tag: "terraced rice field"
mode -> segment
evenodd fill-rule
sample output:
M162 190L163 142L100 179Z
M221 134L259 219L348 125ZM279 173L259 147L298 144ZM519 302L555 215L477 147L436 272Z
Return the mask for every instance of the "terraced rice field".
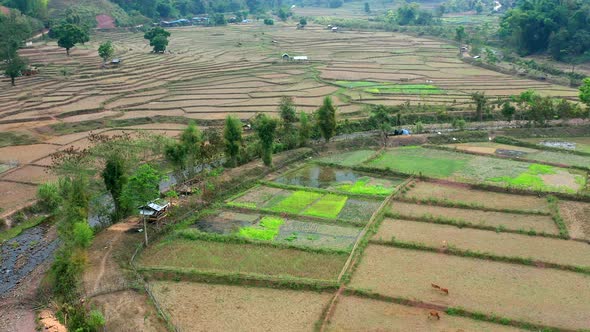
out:
M402 197L424 201L440 201L452 204L464 204L491 209L503 209L524 211L537 212L548 212L548 204L547 199L534 196L518 195L503 193L499 193L482 190L474 189L466 185L447 183L436 183L432 182L418 181L410 188L409 192L405 193Z
M273 179L273 181L282 184L305 187L318 188L354 194L358 194L384 196L391 194L399 184L403 182L404 178L378 178L365 173L358 172L348 169L343 169L311 164Z
M186 229L177 230L142 252L137 263L146 272L157 300L176 327L202 326L207 329L235 328L238 321L246 316L242 329L256 323L256 329L272 324L285 330L310 330L322 327L325 331L420 330L509 331L555 329L577 330L586 328L590 319L590 249L587 230L590 203L551 199L538 195L521 195L488 191L463 183L446 180L411 180L398 189L403 179L384 177L366 167L360 172L313 161L303 166L269 175L267 180L229 199L226 208L206 216ZM440 153L438 160L458 156L463 165L449 174L464 172L474 157L466 154L419 148L402 149L428 169L435 169L430 152ZM367 188L368 184L398 190L374 199L344 193L343 188ZM326 157L364 166L381 160L364 161L375 152L362 151ZM513 170L501 165L489 171L497 176ZM194 280L191 275L202 281L179 282L166 279ZM448 295L434 288L432 284L448 289ZM235 310L235 317L222 318ZM366 240L369 246L354 246ZM566 226L559 225L560 216Z
M500 331L520 331L519 329L447 315L440 313L441 320L427 319L430 310L422 308L412 307L351 296L345 296L340 299L334 314L328 326L327 331L384 331L392 329L400 331Z
M263 186L257 186L228 202L229 206L248 209L266 211L321 218L329 220L335 220L335 219L359 223L366 223L381 204L381 200L363 198L349 197L345 195L321 193L303 190L294 190L280 189Z
M446 145L459 151L464 151L508 157L525 159L548 163L570 166L574 166L587 169L590 168L590 156L577 155L575 154L541 150L526 148L510 145L501 144L489 142L475 142L471 143L465 143Z
M552 191L572 193L576 193L585 189L587 173L566 168L511 160L472 155L435 149L430 149L417 146L412 146L392 149L388 150L380 156L364 164L373 168L391 170L403 173L421 175L437 178L450 179L474 183L484 183L542 191Z
M572 272L532 267L506 263L483 261L476 259L443 255L435 253L401 249L375 245L370 245L365 252L363 259L351 282L351 287L370 290L384 295L415 299L445 306L461 307L469 310L497 315L514 319L568 329L586 329L590 318L590 276ZM448 295L432 289L431 282L449 289Z
M183 271L192 271L190 270L231 274L236 273L254 274L268 276L288 278L293 277L329 280L335 280L348 256L340 254L323 254L290 249L269 248L260 246L245 244L234 244L193 240L178 239L170 242L163 242L153 247L148 248L142 255L139 264L147 268L165 268Z
M590 272L590 244L576 241L535 237L524 235L465 228L461 229L454 226L433 224L413 221L386 219L373 239L387 242L393 240L408 243L417 243L433 248L441 249L448 248L489 254L506 257L520 257L536 261L587 268Z
M288 331L310 331L324 308L330 300L331 294L325 293L307 292L261 288L250 288L234 286L202 284L186 282L177 282L157 281L153 283L153 293L164 308L169 314L176 327L182 330L201 331L273 330Z
M190 119L199 121L204 125L217 124L229 113L245 120L260 112L276 116L281 96L292 96L298 111L313 112L327 94L333 96L341 119L358 117L363 105L381 104L396 105L409 101L414 104L452 106L458 111L471 111L470 92L483 91L491 98L515 94L533 88L542 94L559 96L573 100L577 98L577 90L547 83L509 76L469 65L457 59L455 48L443 42L396 33L351 31L334 34L320 26L309 25L303 32L281 24L270 27L258 23L213 28L191 27L171 29L170 54L152 54L142 34L124 31L96 31L85 46L72 49L70 57L52 41L21 50L21 54L41 70L39 75L18 78L16 88L10 88L8 78L1 78L0 107L0 131L29 134L43 145L39 153L18 161L24 166L44 157L64 145L75 144L76 140L57 136L101 130L116 127L132 127L148 123L155 124L149 131L163 130L169 124L184 124ZM124 61L116 68L102 69L96 50L99 44L107 40L113 41L117 56ZM309 56L310 62L283 62L279 56L284 53ZM360 154L342 162L346 165L357 164ZM372 82L372 86L358 87L359 82ZM60 140L56 146L49 142Z
M585 202L565 201L559 201L559 211L562 216L572 238L582 239L590 241L590 203Z
M325 224L260 214L248 213L240 213L229 211L223 211L197 222L193 227L203 232L230 235L236 235L255 240L267 241L297 246L343 250L350 250L360 234L360 228L349 226L342 226Z
M542 146L546 146L564 149L565 150L573 150L588 153L590 153L590 137L557 137L555 138L521 138L520 140L527 142L534 143Z
M504 228L512 230L525 231L533 230L536 232L544 232L550 234L557 234L558 232L554 222L550 216L531 214L531 215L478 210L457 208L443 207L432 205L407 203L395 201L391 206L391 211L395 214L401 217L420 218L430 220L437 220L435 219L447 220L479 226L499 228Z

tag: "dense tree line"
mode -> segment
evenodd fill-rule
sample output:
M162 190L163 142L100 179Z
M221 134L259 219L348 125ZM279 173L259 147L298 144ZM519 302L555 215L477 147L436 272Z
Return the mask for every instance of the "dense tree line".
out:
M516 3L515 7L507 12L503 17L501 21L500 35L502 39L510 44L523 55L548 51L556 59L560 60L568 57L581 55L590 51L590 5L589 1L575 0L560 1L552 0L521 0Z
M274 8L280 8L287 4L280 0L214 0L210 1L200 0L178 0L174 1L168 0L145 0L141 1L125 0L110 0L117 4L130 13L134 11L138 12L147 17L152 18L185 17L191 15L195 15L207 13L221 13L247 11L252 14L261 13Z
M35 21L23 15L17 10L11 10L8 16L0 13L0 69L3 69L5 74L11 78L13 87L15 84L15 78L21 76L22 71L26 69L27 65L26 59L19 56L18 50L23 44L26 39L30 37L34 29L38 28Z

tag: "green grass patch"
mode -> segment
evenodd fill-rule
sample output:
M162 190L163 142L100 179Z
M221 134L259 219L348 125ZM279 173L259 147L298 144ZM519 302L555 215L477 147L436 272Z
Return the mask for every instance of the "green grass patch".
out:
M0 233L0 244L5 241L9 240L19 235L24 231L28 229L36 226L46 220L46 217L42 216L38 216L40 217L35 217L23 222L18 224L11 228Z
M391 149L376 159L369 162L366 166L384 169L390 169L399 172L409 174L422 174L426 176L440 178L448 177L464 168L467 163L472 157L470 156L451 152L428 149L416 146Z
M38 139L26 133L10 132L0 132L0 148L2 147L20 145L27 145L32 144L39 143Z
M258 227L254 226L244 227L239 230L239 235L248 238L258 240L270 241L274 240L279 233L280 226L286 221L282 218L270 216L266 216L261 219Z
M443 90L433 85L413 84L401 84L397 85L388 85L376 86L364 89L365 92L376 94L414 94L421 95L438 94L442 94L445 92Z
M347 88L356 88L369 87L381 85L385 85L388 83L382 83L366 81L335 81L334 83L337 85Z
M342 209L345 205L348 198L345 196L328 194L319 200L303 213L305 215L331 219L336 219L338 215Z
M351 193L356 194L379 195L388 195L393 192L393 188L387 188L381 185L370 185L368 179L361 179L353 184L343 184L336 187L337 190Z
M287 248L273 248L265 245L249 244L238 244L186 239L175 239L162 241L145 249L139 258L138 265L153 268L171 268L186 271L190 270L217 272L229 274L236 273L251 273L269 276L306 278L328 280L336 279L348 257L346 253L319 253Z
M355 151L340 153L335 154L321 158L317 161L324 163L331 164L335 164L349 167L358 165L366 161L375 154L375 150L357 150Z
M547 190L548 188L541 177L540 179L539 175L548 174L555 174L556 172L555 167L546 165L535 164L531 164L527 171L515 177L504 176L500 177L492 178L488 179L488 181L493 182L501 182L511 186L522 188L531 188L537 190Z
M426 84L400 84L384 82L356 81L335 81L334 83L339 86L350 89L356 89L361 88L365 92L373 94L441 94L445 92L437 86Z
M286 198L282 200L273 206L269 206L270 210L278 212L283 212L296 214L315 201L321 197L322 197L322 194L313 192L303 191L297 191L292 194Z

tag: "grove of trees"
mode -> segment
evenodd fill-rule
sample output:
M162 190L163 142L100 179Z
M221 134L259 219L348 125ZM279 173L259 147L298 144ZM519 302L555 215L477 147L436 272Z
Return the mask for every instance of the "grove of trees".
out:
M590 2L581 0L558 1L552 0L522 0L517 2L515 7L507 12L501 20L500 37L524 55L540 52L549 51L553 58L560 60L568 57L581 55L590 50Z

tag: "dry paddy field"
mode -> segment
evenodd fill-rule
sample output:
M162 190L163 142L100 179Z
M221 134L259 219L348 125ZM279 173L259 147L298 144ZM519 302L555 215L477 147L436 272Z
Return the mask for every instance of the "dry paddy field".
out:
M588 329L590 318L590 276L572 272L481 260L469 258L444 255L436 253L394 248L371 244L366 250L362 261L351 282L350 287L368 290L388 296L418 300L446 307L460 307L468 310L540 324L569 329ZM437 284L449 289L448 295L433 289L431 283Z
M326 331L433 331L497 331L501 332L520 331L519 329L469 319L461 317L454 317L440 312L441 320L427 319L430 310L422 308L401 305L352 296L347 296L340 298L334 314Z
M540 237L457 227L448 225L440 225L414 221L386 219L373 239L377 241L397 241L424 245L428 247L443 250L447 248L488 254L505 257L520 257L534 261L581 267L590 269L590 245L583 242Z
M474 189L466 185L451 183L441 183L418 181L410 189L404 196L404 197L421 201L437 200L457 204L463 203L490 209L504 209L525 211L538 212L548 212L548 204L546 199L535 196L518 195L503 193L499 193L482 190Z
M531 215L479 210L436 206L435 205L417 204L396 201L391 204L391 210L394 215L399 215L401 218L432 219L452 220L474 226L494 227L500 229L504 228L509 230L524 231L534 230L536 232L543 232L549 234L558 234L558 230L554 222L550 216L546 215L530 214Z
M179 282L156 281L152 283L153 292L157 299L170 316L176 327L183 331L311 331L325 306L329 303L332 294L303 291L283 290L252 287L246 287Z

